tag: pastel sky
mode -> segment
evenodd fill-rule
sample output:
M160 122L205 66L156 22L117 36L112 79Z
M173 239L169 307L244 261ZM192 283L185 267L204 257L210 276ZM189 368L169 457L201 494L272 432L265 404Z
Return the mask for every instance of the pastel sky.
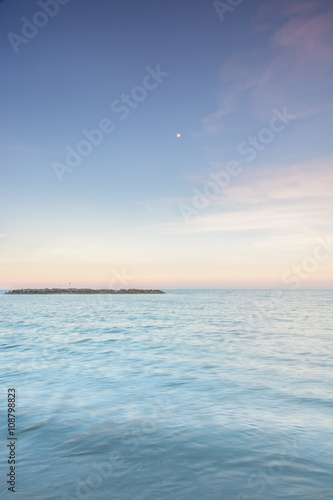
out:
M94 1L86 0L7 0L0 2L1 73L1 154L0 289L21 287L82 286L120 288L332 288L333 230L332 226L333 144L332 138L333 84L333 2L329 0L253 0L249 1L163 0Z

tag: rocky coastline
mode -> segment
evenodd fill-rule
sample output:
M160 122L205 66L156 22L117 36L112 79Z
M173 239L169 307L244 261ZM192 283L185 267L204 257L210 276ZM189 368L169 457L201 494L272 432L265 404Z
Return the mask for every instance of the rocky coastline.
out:
M17 289L5 292L8 294L164 294L165 292L159 290L131 289L122 289L118 290L108 289L101 289L79 288L81 289L73 288L66 288L68 289L56 288L33 289L27 288L29 289Z

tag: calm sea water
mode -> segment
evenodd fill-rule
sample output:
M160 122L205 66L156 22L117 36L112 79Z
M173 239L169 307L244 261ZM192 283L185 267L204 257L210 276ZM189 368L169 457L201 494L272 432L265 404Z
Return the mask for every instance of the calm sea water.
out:
M333 395L332 355L333 351L331 293L327 291L288 291L272 298L271 291L169 291L164 295L11 296L0 293L1 367L1 487L4 499L45 500L49 499L182 500L220 500L283 499L320 500L333 498ZM8 387L16 388L17 399L16 494L7 491L8 464L6 396Z

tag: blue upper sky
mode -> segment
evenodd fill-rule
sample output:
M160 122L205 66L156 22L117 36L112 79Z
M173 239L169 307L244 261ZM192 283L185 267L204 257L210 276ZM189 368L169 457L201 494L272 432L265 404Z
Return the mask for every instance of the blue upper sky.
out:
M316 264L304 264L304 259L312 259L320 238L326 241L332 234L330 196L332 180L333 3L328 0L279 0L223 1L185 0L102 1L74 0L8 0L0 3L0 31L3 68L1 79L1 186L2 216L0 225L1 287L54 285L129 286L190 287L291 287L299 278L301 286L328 286L329 256ZM300 265L306 278L297 275L294 266ZM213 173L226 182L211 182Z

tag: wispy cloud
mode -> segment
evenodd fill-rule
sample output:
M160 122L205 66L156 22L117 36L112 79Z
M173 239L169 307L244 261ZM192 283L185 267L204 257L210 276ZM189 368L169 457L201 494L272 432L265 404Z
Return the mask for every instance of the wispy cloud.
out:
M261 230L265 230L273 231L280 230L285 233L285 238L288 238L288 233L301 232L312 226L316 228L322 214L322 210L320 208L315 212L312 207L302 204L294 206L294 210L290 212L290 204L286 205L274 205L262 207L251 207L251 209L240 209L236 211L199 216L186 226L180 223L165 223L160 229L166 233L176 233L180 234L187 233L231 232L241 232L241 236L246 235L246 231L251 232Z
M269 114L273 105L292 105L294 111L300 118L328 109L322 105L321 96L317 96L318 102L305 101L305 96L319 87L332 84L333 50L333 14L330 4L321 2L297 2L293 3L281 1L282 2L268 2L259 10L253 28L254 32L260 30L265 31L267 39L266 43L250 42L248 48L234 52L221 68L221 91L217 106L217 110L202 119L202 134L217 135L228 128L230 116L238 112L264 120Z
M260 7L257 12L255 20L255 24L261 22L270 22L270 26L274 20L287 17L296 14L309 14L321 10L321 8L327 8L327 2L325 6L321 0L295 0L291 3L290 0L279 0L279 3L274 0L265 0Z
M244 233L256 231L269 231L269 237L276 235L282 230L285 234L284 241L292 235L299 234L319 234L324 229L330 228L332 219L331 196L333 185L333 174L330 160L322 160L314 163L298 164L278 169L274 167L268 167L245 173L240 177L237 185L231 185L218 196L211 200L210 208L193 218L190 222L186 223L179 219L162 224L156 228L159 232L184 234L193 233L226 232L237 232Z
M333 184L333 173L331 167L331 162L322 160L321 161L311 162L303 164L292 165L284 168L271 167L259 168L254 172L244 173L237 186L230 185L223 193L224 202L232 204L239 203L245 206L255 203L265 203L270 201L287 200L293 201L298 200L322 200L331 196Z
M304 20L303 16L298 16L288 22L279 30L275 34L272 39L274 45L284 47L291 48L304 55L306 59L310 58L321 59L330 59L332 55L333 49L329 44L328 38L331 33L333 22L333 17L331 13L319 15L310 19Z

